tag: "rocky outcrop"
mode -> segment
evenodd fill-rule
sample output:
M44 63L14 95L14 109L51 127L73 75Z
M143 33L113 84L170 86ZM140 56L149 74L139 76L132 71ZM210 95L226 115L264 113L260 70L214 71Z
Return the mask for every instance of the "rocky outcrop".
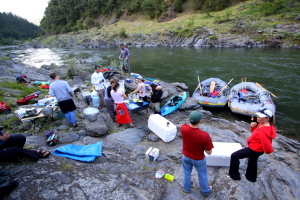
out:
M17 132L27 135L26 148L48 150L52 151L57 148L67 144L87 145L103 141L102 156L97 158L90 164L52 155L48 158L33 162L25 159L10 163L0 163L1 166L11 171L8 181L18 179L20 186L10 194L11 199L101 199L195 199L206 199L200 194L197 172L194 170L191 175L193 182L191 193L187 194L182 191L183 173L181 162L181 155L182 141L179 131L173 141L166 143L149 130L147 125L148 121L144 111L132 114L132 119L134 123L138 124L136 128L129 128L129 125L125 125L120 128L110 118L105 109L101 110L97 120L93 123L82 119L82 110L87 107L82 98L78 98L75 102L77 108L76 112L81 125L76 128L71 128L65 125L65 119L57 120L58 125L51 128L59 135L60 139L56 146L48 146L44 135L33 134L29 123L26 130L19 128ZM273 144L275 151L271 154L261 156L258 161L258 179L256 183L249 182L243 177L239 182L227 179L228 167L208 167L209 184L213 186L213 192L207 199L251 199L255 200L264 199L293 200L299 198L300 193L298 189L300 182L300 147L298 141L278 135ZM209 133L214 142L237 142L246 147L246 140L250 135L249 124L240 121L232 122L213 116L209 111L201 110L195 99L189 97L179 110L166 116L169 121L176 125L178 131L182 124L189 123L189 115L192 110L199 109L205 114L200 128ZM164 100L174 93L187 90L186 84L180 83L168 83L160 81L164 88L165 93ZM155 172L160 168L176 177L176 181L170 182L165 179L155 179ZM145 152L150 147L160 148L160 154L156 161L152 162L145 156ZM41 76L50 72L45 69L41 70L31 68L31 73ZM22 70L23 66L10 62L4 63L13 65L14 69ZM138 85L133 78L132 83L124 85L133 89ZM1 121L10 118L13 114L1 115ZM247 161L240 169L240 173L245 173ZM5 71L5 77L14 76ZM0 66L4 67L3 61L0 60ZM20 124L11 124L11 126L20 126Z
M129 47L157 47L161 46L168 47L179 46L202 47L232 48L239 47L283 47L287 48L290 47L299 48L298 44L292 44L286 39L287 35L296 35L300 33L300 24L284 24L286 25L277 24L276 27L262 30L260 30L253 28L253 24L249 24L248 22L240 21L227 32L220 33L212 29L205 27L197 28L187 33L178 33L173 31L165 30L163 32L147 34L138 33L128 34L128 38L120 38L116 35L102 34L100 30L91 34L87 31L82 31L75 34L58 35L55 37L48 40L46 36L38 42L38 41L27 43L19 47L20 48L60 47L69 47L82 49L83 48L103 48L118 47L119 43L121 42L125 44ZM163 21L170 19L174 17L172 13L168 13L166 17L162 16L160 20ZM183 27L178 27L179 31Z

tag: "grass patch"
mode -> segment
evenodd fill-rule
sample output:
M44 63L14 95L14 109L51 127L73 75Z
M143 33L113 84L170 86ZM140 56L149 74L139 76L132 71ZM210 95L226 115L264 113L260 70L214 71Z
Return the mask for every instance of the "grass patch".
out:
M68 172L66 171L70 172L74 171L74 169L73 165L68 163L63 163L61 160L60 163L59 169L62 171L64 171Z
M11 59L5 56L4 57L0 57L0 59L7 60L11 60Z

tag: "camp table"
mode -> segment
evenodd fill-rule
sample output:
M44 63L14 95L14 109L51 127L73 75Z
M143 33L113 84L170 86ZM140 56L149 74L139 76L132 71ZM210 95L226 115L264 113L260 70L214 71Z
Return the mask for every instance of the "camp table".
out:
M131 102L130 101L128 105L127 103L127 106L130 112L131 111L133 113L135 113L145 109L149 108L149 103L145 102L144 101L142 106L138 106L137 103Z
M37 111L38 115L32 116L25 116L19 120L23 121L22 122L29 120L33 125L34 129L34 134L35 132L35 128L38 127L39 127L38 131L35 133L37 133L43 128L45 124L49 123L57 125L54 118L53 119L53 114L51 114L46 116L40 111L44 108L37 108ZM57 108L57 106L54 106L53 109L54 112Z

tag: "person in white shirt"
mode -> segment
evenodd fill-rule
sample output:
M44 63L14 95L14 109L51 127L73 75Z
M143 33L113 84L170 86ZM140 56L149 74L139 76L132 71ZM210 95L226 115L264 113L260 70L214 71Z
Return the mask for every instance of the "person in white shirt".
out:
M145 81L143 77L142 76L138 76L140 77L137 77L138 81L138 88L129 94L131 95L135 93L139 92L139 99L144 100L142 101L147 102L146 87L144 81ZM149 108L147 108L146 113L147 119L149 116Z
M99 105L98 109L103 109L105 104L104 103L104 97L105 93L104 80L103 74L104 73L100 72L100 66L96 65L95 66L95 72L92 74L91 79L91 83L94 85L97 92L99 96Z

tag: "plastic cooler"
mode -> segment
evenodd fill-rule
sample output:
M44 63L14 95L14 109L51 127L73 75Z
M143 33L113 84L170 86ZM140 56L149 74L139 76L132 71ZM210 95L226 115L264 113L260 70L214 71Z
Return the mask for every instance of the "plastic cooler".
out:
M213 142L214 148L212 149L212 153L213 154L209 155L205 153L207 166L221 166L228 167L230 166L230 162L231 154L236 151L242 149L242 146L238 143L231 143L217 142ZM245 160L246 159L240 159L240 167L244 164Z
M177 131L177 127L172 123L165 118L158 114L151 114L148 120L148 128L165 142L169 142L173 140L175 138Z

